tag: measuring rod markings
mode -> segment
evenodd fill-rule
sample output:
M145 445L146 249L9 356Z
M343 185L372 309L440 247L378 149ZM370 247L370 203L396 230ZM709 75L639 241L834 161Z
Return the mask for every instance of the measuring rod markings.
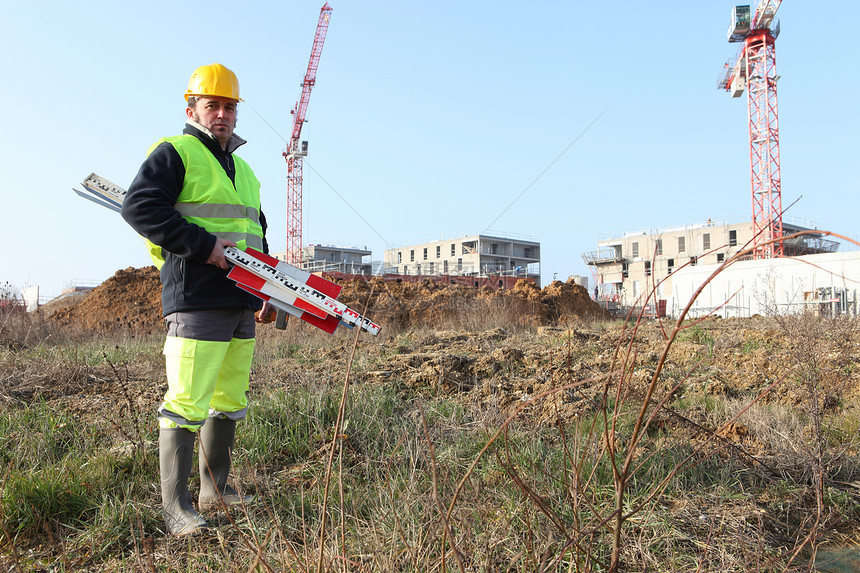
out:
M298 282L295 278L284 272L245 253L234 247L227 247L224 254L234 262L265 279L292 291L304 300L341 319L349 326L358 326L363 330L376 334L380 331L380 327L365 317L350 308L346 305L303 283Z

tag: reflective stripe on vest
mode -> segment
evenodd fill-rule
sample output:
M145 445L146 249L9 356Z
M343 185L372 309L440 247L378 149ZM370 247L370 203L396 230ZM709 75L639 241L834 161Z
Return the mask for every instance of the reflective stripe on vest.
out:
M259 182L246 162L236 155L230 154L235 166L235 186L219 162L199 139L191 135L181 135L160 139L152 149L163 142L170 143L178 153L185 167L185 174L182 190L174 207L188 222L201 226L215 236L235 242L240 249L251 247L261 251L263 247L263 231L260 222L260 207ZM163 264L161 249L151 244L149 252L159 270Z
M243 205L199 203L176 203L174 207L178 211L185 217L212 218L248 218L259 224L259 210L252 207L247 207Z

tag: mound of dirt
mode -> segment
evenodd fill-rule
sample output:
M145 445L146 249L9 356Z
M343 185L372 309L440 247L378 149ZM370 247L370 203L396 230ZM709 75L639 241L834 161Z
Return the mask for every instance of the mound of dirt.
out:
M49 319L65 326L75 326L83 329L109 333L123 330L135 332L151 332L161 329L163 322L161 311L161 287L158 272L154 266L136 269L131 267L118 271L109 279L83 296L77 297L77 303L52 310L49 315Z
M472 287L439 283L428 279L418 283L387 282L378 277L369 281L355 280L342 282L343 289L338 300L362 313L367 305L368 315L385 329L402 329L417 325L430 326L445 324L469 311L481 313L506 313L519 323L535 326L549 326L579 318L609 319L609 315L590 299L586 289L572 282L555 281L543 289L522 280L511 290ZM73 325L102 332L114 332L119 330L156 331L162 328L161 303L161 287L156 268L152 266L138 269L130 268L122 270L73 304L49 311L50 319L64 325Z
M339 299L360 312L367 306L369 315L377 322L388 328L408 328L412 326L437 326L447 324L465 312L506 313L520 323L535 326L549 326L579 318L606 319L612 318L590 298L586 289L572 281L565 283L556 280L542 290L527 281L519 281L513 289L496 289L439 283L428 279L417 283L387 282L378 277L367 281L347 281Z

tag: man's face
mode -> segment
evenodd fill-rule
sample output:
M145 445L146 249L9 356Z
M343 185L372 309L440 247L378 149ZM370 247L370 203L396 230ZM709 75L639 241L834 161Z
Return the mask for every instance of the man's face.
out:
M209 97L200 97L194 109L186 108L187 116L211 131L223 148L231 137L236 124L237 112L237 102L231 99L215 96Z

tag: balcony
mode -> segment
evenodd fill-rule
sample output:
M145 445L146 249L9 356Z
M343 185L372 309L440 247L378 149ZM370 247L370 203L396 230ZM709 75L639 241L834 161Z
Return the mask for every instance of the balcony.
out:
M621 262L625 260L621 254L620 249L610 248L604 248L596 251L587 252L582 254L584 262L588 265L596 265Z

